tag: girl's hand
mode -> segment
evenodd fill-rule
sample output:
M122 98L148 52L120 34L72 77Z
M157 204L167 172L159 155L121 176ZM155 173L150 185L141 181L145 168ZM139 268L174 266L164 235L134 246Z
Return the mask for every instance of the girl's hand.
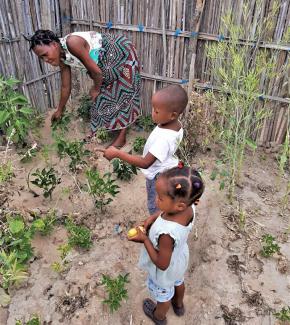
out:
M117 147L111 146L107 148L104 152L104 157L110 161L111 160L114 158L117 158L118 156L119 149L115 148Z
M132 241L142 243L148 238L146 234L143 232L137 227L137 229L136 227L137 233L138 234L133 237L128 237L127 235L127 239L130 241Z
M95 86L92 86L89 92L89 94L93 102L95 102L96 99L100 93L100 90L95 88Z
M60 119L62 115L62 110L58 109L52 114L51 118L51 122L57 121L60 120Z

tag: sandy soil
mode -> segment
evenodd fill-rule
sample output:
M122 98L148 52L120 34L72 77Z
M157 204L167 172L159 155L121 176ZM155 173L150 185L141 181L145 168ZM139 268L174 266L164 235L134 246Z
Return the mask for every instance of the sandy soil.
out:
M55 190L52 201L41 196L35 198L27 187L26 179L29 171L46 165L40 154L29 164L16 163L15 177L3 192L8 198L7 202L2 201L2 208L21 211L29 220L29 210L38 209L43 214L51 208L56 208L60 219L71 213L76 221L89 227L93 231L94 245L89 251L74 250L69 255L69 269L60 275L52 270L51 263L61 260L56 247L66 242L66 229L60 223L49 237L37 236L33 241L36 258L30 263L28 280L19 288L11 290L12 301L8 307L0 309L0 324L14 325L16 319L28 320L30 315L38 314L44 324L96 325L117 324L151 324L150 320L142 313L142 301L148 294L145 284L145 275L137 267L140 245L126 241L126 233L132 224L138 223L147 216L145 183L143 176L140 172L129 182L118 181L121 191L103 214L95 210L91 198L76 186L74 178L67 171L67 160L59 161L55 154L50 154L50 161L62 176L62 182ZM224 191L219 191L217 182L213 182L209 178L217 154L213 150L205 154L198 154L195 158L194 165L202 169L206 184L206 191L198 207L198 218L193 232L189 240L190 252L190 265L186 275L185 316L178 319L170 309L168 316L168 324L181 325L204 325L237 324L258 325L279 324L272 315L272 310L279 310L290 303L290 252L289 229L290 210L289 206L282 212L280 201L285 192L287 179L281 179L276 168L275 158L260 151L255 154L249 153L244 170L242 182L237 192L240 211L245 211L245 223L241 224L237 204L233 207L229 205ZM102 302L106 296L105 289L100 283L102 274L115 275L129 273L128 300L123 302L119 310L112 314ZM261 246L260 237L267 232L278 238L282 253L267 259L260 255ZM98 159L90 160L88 164L95 164L102 172L112 170L110 165L101 155ZM42 131L41 145L52 143L48 116ZM70 131L70 138L82 138L82 132L79 121L75 121ZM131 129L128 143L125 149L129 150L135 137L141 134ZM70 188L69 194L63 192L63 188ZM77 178L84 181L81 171Z

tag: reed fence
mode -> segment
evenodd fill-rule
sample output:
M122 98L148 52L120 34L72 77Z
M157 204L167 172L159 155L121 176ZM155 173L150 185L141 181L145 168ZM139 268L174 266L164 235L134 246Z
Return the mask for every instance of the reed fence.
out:
M29 36L38 28L50 29L62 35L75 31L95 30L101 32L122 33L132 40L137 49L142 68L142 110L147 115L151 110L151 95L157 89L171 83L180 83L190 92L194 89L206 90L210 88L218 90L220 85L214 84L214 77L211 72L205 51L206 44L210 42L227 41L227 35L222 34L221 18L227 11L234 13L236 22L248 28L251 41L241 40L241 46L252 46L256 41L254 37L261 16L267 16L274 4L275 0L261 0L260 4L255 0L147 0L141 1L131 0L4 0L0 2L1 17L0 22L1 29L0 50L0 73L6 76L13 75L23 82L20 87L34 106L43 111L56 105L58 99L60 80L58 71L40 61L29 51L28 44L21 36L21 32ZM263 92L257 95L272 114L265 122L256 139L261 143L282 143L285 137L287 125L286 113L290 103L287 83L288 73L273 79L264 84ZM280 0L278 13L272 23L272 28L266 40L261 40L258 45L271 51L275 51L277 71L289 59L290 45L282 42L290 24L290 0ZM90 82L84 73L74 71L73 95L87 90ZM242 19L242 6L247 2L251 13L247 22Z

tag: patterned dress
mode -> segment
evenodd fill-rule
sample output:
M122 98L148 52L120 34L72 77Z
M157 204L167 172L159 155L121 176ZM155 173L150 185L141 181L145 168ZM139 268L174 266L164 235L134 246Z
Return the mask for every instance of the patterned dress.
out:
M91 108L91 128L93 132L100 128L104 128L108 130L117 130L126 128L137 119L140 113L140 67L135 48L129 39L121 35L102 34L95 32L80 32L70 34L60 40L62 48L64 49L66 56L64 63L73 67L85 69L82 63L67 50L66 40L69 35L76 35L85 39L90 46L90 55L102 71L103 79L99 95Z

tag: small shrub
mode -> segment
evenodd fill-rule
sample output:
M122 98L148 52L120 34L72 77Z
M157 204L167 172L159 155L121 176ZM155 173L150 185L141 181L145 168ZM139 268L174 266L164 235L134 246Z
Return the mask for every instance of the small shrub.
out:
M101 285L105 285L107 293L108 293L108 298L103 301L103 303L108 305L110 309L111 312L113 312L120 308L121 304L121 301L128 298L127 288L126 290L125 285L129 282L128 278L129 274L127 273L126 275L122 276L123 275L118 275L118 277L114 279L109 276L105 275L102 275Z
M45 217L34 220L32 224L32 227L42 235L45 236L51 234L52 230L53 230L56 219L55 213L54 211L50 211Z
M137 122L136 122L138 126L140 126L143 130L147 132L152 131L155 126L154 122L152 120L151 116L145 116L143 115L138 118Z
M21 94L15 91L15 87L21 81L11 78L5 80L4 77L0 76L0 128L8 138L11 136L11 140L17 143L24 142L30 128L31 124L31 118L33 114L33 111L30 107L27 98Z
M276 240L272 235L268 234L266 234L262 236L262 241L265 245L262 247L261 254L264 257L269 257L273 255L274 253L279 252L280 252L280 248L278 244L277 245Z
M133 143L133 150L137 153L142 153L146 142L146 139L143 137L136 137Z
M14 252L15 257L17 258L20 263L27 262L33 255L33 249L31 245L31 241L34 233L32 229L25 225L23 218L19 215L14 215L7 218L7 224L3 227L2 232L0 229L0 247L6 252Z
M276 318L277 319L281 321L290 321L290 306L287 307L289 308L285 307L284 307L278 312L273 313L273 314Z
M80 100L80 104L77 110L78 116L82 118L85 121L89 121L90 119L90 110L93 104L92 100L91 99L88 95L84 95L86 96L82 96Z
M11 162L9 160L8 162L0 164L0 184L9 181L13 176L13 167Z
M86 161L83 160L84 157L89 155L90 153L88 150L84 149L84 142L80 141L69 142L61 138L58 138L56 142L58 155L62 158L66 155L71 159L70 163L69 164L69 169L74 172L76 171L78 166L82 165L86 165Z
M28 276L26 269L16 256L15 252L6 253L3 249L0 253L0 273L2 277L0 285L4 288L2 289L7 289L12 286L15 285L19 284L22 280L26 279Z
M137 167L131 165L125 162L118 158L114 158L112 162L113 167L113 171L117 176L117 178L123 180L128 181L132 178L133 174L137 175Z
M112 201L112 197L115 197L118 192L119 186L116 184L114 179L111 179L111 174L107 173L102 177L97 170L93 169L86 170L86 175L88 182L88 192L94 199L96 208L103 210L104 206L108 205Z
M41 325L41 323L40 319L38 315L32 315L32 316L29 321L28 321L24 323L20 320L17 320L15 324L16 325Z
M72 220L68 219L66 222L66 227L69 233L69 235L68 244L73 247L78 247L86 249L89 249L92 245L91 233L89 229L87 227L74 224Z
M109 141L111 137L109 132L105 129L103 128L101 128L96 131L96 135L95 136L97 140L100 140L97 142L103 143Z
M61 117L60 119L53 122L52 125L52 132L55 137L58 134L64 135L69 129L68 127L71 121L71 114L67 112L65 112Z
M45 198L50 197L51 200L53 190L54 190L57 185L61 182L61 178L57 177L56 171L55 171L53 167L49 167L51 168L43 168L41 171L37 168L35 172L31 175L36 177L35 179L30 182L43 190L43 194Z

